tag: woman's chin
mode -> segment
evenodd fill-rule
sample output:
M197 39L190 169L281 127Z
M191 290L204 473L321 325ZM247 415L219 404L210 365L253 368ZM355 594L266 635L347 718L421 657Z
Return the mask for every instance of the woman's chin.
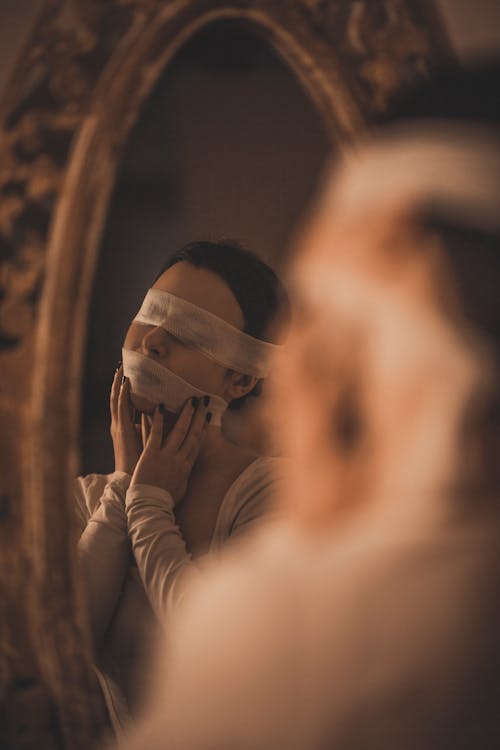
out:
M133 407L139 412L151 415L154 411L157 405L157 404L141 396L131 393L130 396Z

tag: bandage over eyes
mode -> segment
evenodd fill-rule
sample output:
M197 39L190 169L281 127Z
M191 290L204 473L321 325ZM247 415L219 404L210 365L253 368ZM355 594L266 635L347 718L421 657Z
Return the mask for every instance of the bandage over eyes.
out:
M163 404L167 410L178 414L188 399L195 397L200 398L206 395L210 396L209 410L212 414L211 424L220 425L222 415L228 406L227 402L220 397L201 390L157 362L133 350L122 349L123 373L130 380L131 393L149 401L156 405Z
M197 306L168 292L155 289L149 289L135 321L144 324L158 326L169 332L187 346L197 349L207 356L221 365L237 372L260 378L266 377L269 372L270 360L274 352L282 347L268 343L244 333L220 318Z

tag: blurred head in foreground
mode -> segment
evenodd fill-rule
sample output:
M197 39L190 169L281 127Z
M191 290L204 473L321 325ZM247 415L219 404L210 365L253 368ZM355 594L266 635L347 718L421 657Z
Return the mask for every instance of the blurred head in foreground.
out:
M428 498L430 512L438 512L446 497L475 504L499 488L499 474L500 242L500 99L493 74L490 91L484 91L479 123L470 119L469 106L477 101L481 78L470 76L469 86L438 82L402 112L341 160L300 242L292 273L297 317L286 363L278 377L292 407L283 416L285 451L294 457L289 502L301 521L323 524L326 519L349 517L368 504L405 503L405 513ZM441 89L443 113L436 113Z
M341 162L300 239L292 271L297 315L278 376L283 440L290 458L288 486L282 501L288 518L234 554L199 582L173 628L170 657L149 718L139 732L134 748L299 750L466 749L497 747L500 740L500 654L496 629L500 610L500 522L498 505L500 208L500 143L494 121L466 122L457 105L467 106L467 87L455 86L456 113L449 121L428 112L383 127Z

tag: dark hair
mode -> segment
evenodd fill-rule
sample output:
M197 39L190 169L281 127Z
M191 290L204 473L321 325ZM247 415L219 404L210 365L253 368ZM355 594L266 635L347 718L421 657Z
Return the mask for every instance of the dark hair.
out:
M187 262L196 267L206 269L215 273L228 285L235 297L242 311L244 320L244 332L260 340L269 340L271 324L287 326L290 320L290 305L287 293L282 283L272 269L252 252L242 247L240 243L232 240L226 240L214 242L204 240L189 243L173 254L159 271L156 279L176 263ZM241 408L248 396L259 396L263 381L259 381L250 393L229 403L231 409Z

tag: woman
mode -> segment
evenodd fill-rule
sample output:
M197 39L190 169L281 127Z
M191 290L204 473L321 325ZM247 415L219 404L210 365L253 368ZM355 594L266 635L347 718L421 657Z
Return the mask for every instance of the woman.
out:
M220 426L225 407L238 408L252 395L258 395L262 378L267 374L269 354L276 348L265 340L275 335L275 324L288 316L286 293L272 270L253 255L234 244L199 242L190 244L172 257L158 276L127 333L123 349L123 361L115 375L111 393L111 429L115 458L115 472L110 475L90 475L77 480L77 502L82 532L79 547L87 582L90 616L101 682L116 729L122 725L128 708L133 712L141 701L149 651L156 618L166 618L194 568L193 561L249 531L269 509L277 484L279 459L260 456L229 441ZM141 435L134 423L134 413L141 413Z

